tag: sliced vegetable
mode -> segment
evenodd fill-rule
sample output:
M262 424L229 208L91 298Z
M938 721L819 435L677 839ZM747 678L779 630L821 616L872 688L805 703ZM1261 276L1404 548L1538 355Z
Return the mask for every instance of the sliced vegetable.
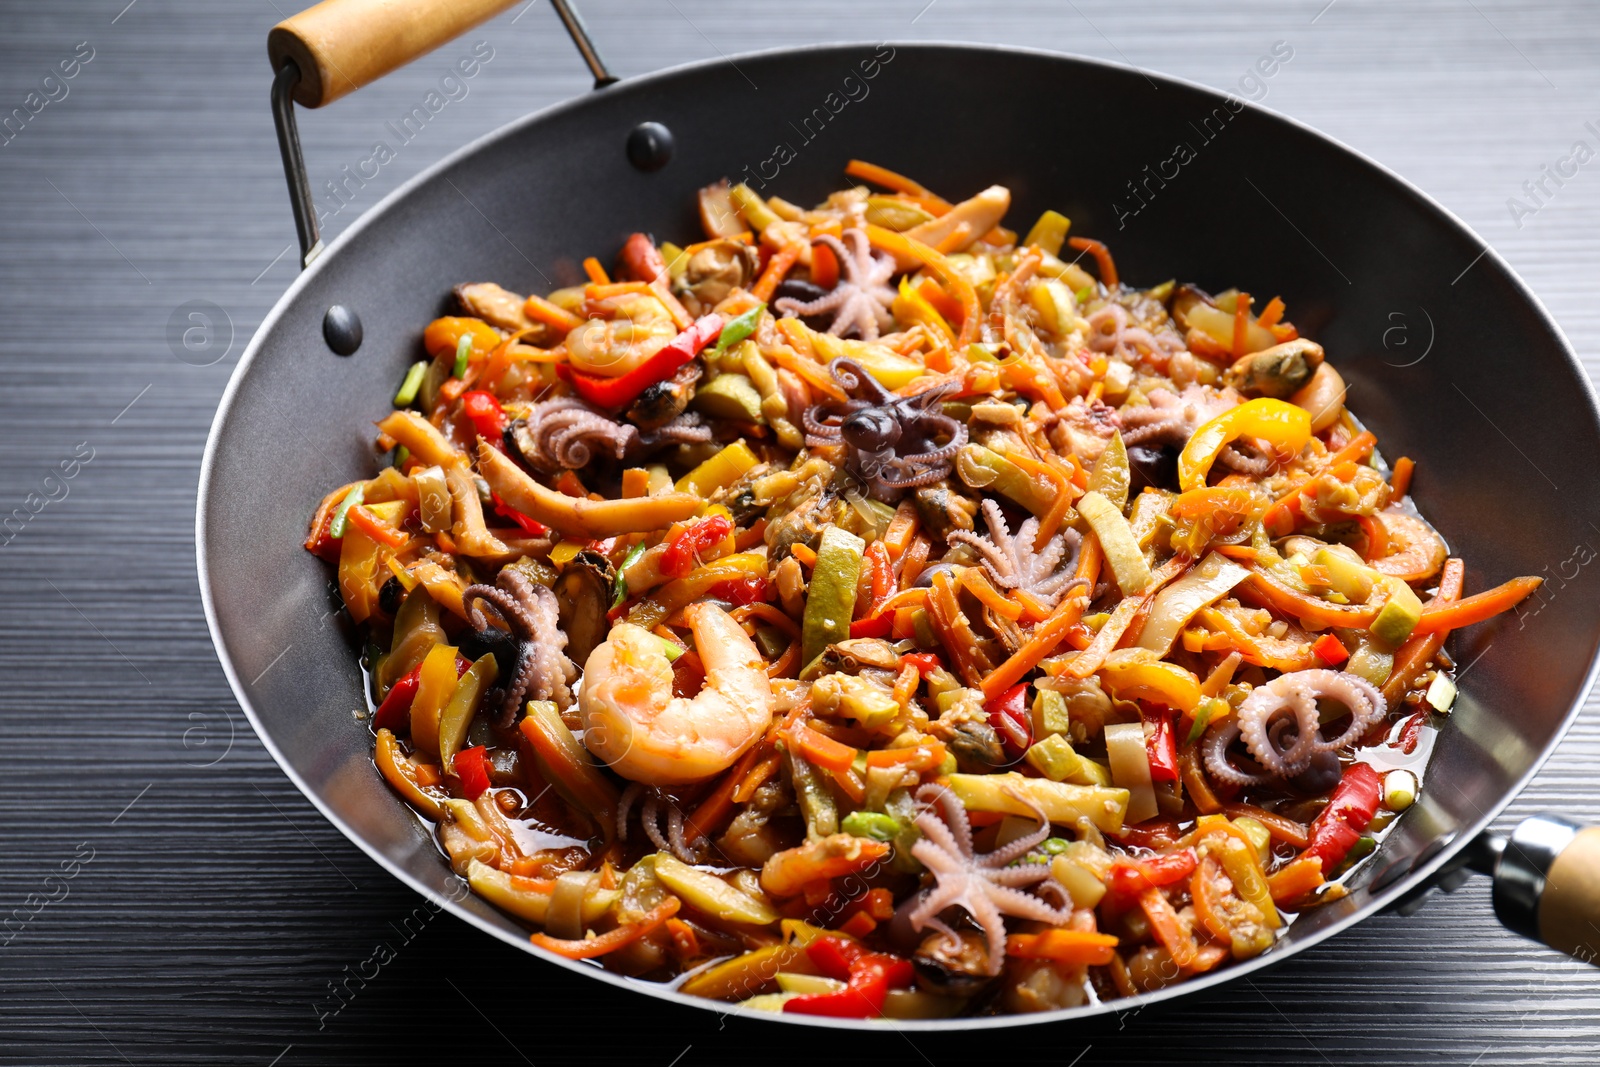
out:
M872 1018L882 1015L885 1000L890 989L909 987L916 976L910 960L882 953L868 952L859 943L831 934L812 941L805 950L810 961L829 978L847 982L846 988L836 991L798 996L783 1003L783 1012L850 1018Z
M1077 501L1078 510L1093 530L1120 589L1125 596L1135 596L1147 590L1151 580L1151 571L1126 519L1119 508L1098 492L1090 491Z
M1199 611L1229 594L1250 573L1244 567L1216 552L1211 552L1201 562L1182 577L1156 594L1137 644L1164 657L1181 631Z
M724 325L722 315L711 313L702 317L635 368L617 377L604 377L574 370L568 364L556 364L556 373L571 384L581 396L600 407L615 409L625 407L647 388L670 377L697 355L718 336Z
M1248 401L1223 413L1195 430L1179 457L1179 484L1183 491L1204 487L1207 474L1217 457L1226 446L1241 437L1259 438L1286 453L1297 455L1310 439L1310 414L1303 409L1281 400L1263 397Z
M712 874L687 865L667 853L656 853L654 873L666 886L699 912L725 921L765 927L778 921L779 916L767 902L738 889Z
M463 792L468 799L475 800L488 790L491 784L485 746L479 745L458 751L453 757L452 764L455 773L461 782Z
M1376 814L1380 802L1381 782L1377 772L1368 764L1356 763L1348 767L1325 808L1312 823L1310 834L1311 841L1305 853L1320 858L1323 872L1331 872L1341 864Z
M1143 725L1135 722L1106 725L1104 733L1113 784L1128 794L1126 819L1129 823L1136 824L1156 816L1159 812L1154 790Z
M863 539L839 527L831 526L824 531L817 550L817 558L807 590L802 625L801 663L809 664L830 644L847 639L856 599L860 570L866 545Z
M969 811L981 811L1032 817L1035 810L1017 794L1043 811L1052 824L1070 825L1082 817L1104 832L1115 833L1121 830L1129 801L1128 790L1121 788L1091 787L1026 777L1014 771L1002 774L949 774L946 779L949 786ZM1143 761L1143 743L1141 734L1140 757Z
M486 654L471 665L465 674L461 675L449 700L440 713L438 724L438 748L442 764L450 766L455 755L464 744L472 721L484 694L494 683L498 674L495 656Z
M397 408L409 407L417 398L426 371L430 361L422 360L413 364L409 367L400 387L395 396L393 402Z

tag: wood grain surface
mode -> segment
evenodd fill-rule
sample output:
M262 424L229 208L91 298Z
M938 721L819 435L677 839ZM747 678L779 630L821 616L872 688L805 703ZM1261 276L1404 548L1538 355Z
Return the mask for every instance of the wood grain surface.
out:
M292 11L291 0L8 0L0 10L0 117L35 108L0 137L0 514L48 500L25 525L0 535L0 874L0 926L0 1064L72 1064L563 1063L691 1064L809 1059L945 1064L1022 1055L1041 1063L1577 1064L1600 1061L1600 973L1515 938L1495 923L1482 879L1428 901L1414 916L1382 916L1260 978L1206 997L1095 1023L987 1035L848 1037L759 1028L578 984L447 917L436 917L318 816L264 752L235 705L206 635L194 576L193 515L199 459L214 407L249 335L294 276L293 231L267 105L266 30ZM1173 6L1080 0L715 3L710 0L591 0L582 7L603 53L621 76L758 48L837 39L940 39L1021 44L1081 53L1234 89L1371 154L1455 210L1523 274L1594 371L1600 370L1600 163L1591 163L1535 202L1521 190L1600 126L1600 10L1584 3L1241 1ZM588 89L590 80L549 5L533 0L378 84L300 120L314 187L368 157L387 124L419 102L478 40L493 46L493 60L328 222L330 238L408 177L480 133ZM1592 705L1504 822L1547 808L1600 821L1600 718ZM1281 40L1294 55L1258 88L1240 81ZM1569 594L1594 598L1598 579L1583 573ZM396 958L373 967L380 943Z

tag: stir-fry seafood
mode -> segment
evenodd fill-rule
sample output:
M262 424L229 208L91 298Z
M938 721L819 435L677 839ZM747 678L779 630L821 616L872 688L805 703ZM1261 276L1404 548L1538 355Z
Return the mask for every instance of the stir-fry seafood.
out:
M1138 994L1267 952L1295 912L1343 894L1343 878L1418 794L1418 752L1455 698L1446 634L1509 610L1539 584L1525 577L1468 597L1463 563L1409 503L1410 460L1387 463L1344 405L1345 385L1324 351L1287 321L1283 301L1167 283L1141 290L1122 283L1108 249L1047 211L1024 237L1003 227L1011 193L996 185L956 204L891 171L852 161L853 184L810 209L724 181L701 191L705 239L679 246L634 233L613 266L585 259L586 283L526 297L481 280L455 290L462 314L433 320L378 432L379 474L328 493L313 519L307 549L336 565L344 609L366 636L377 769L426 821L449 863L481 896L529 923L544 950L751 1009L850 1017L918 1018L1054 1010Z

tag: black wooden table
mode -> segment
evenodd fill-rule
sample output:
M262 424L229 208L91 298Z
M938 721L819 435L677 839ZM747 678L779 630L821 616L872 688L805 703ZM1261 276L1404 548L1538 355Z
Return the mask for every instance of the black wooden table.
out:
M125 1064L395 1062L570 1063L582 1057L647 1064L873 1058L939 1065L1020 1053L1039 1063L1217 1062L1539 1064L1600 1062L1600 974L1502 932L1480 881L1404 917L1383 917L1264 976L1216 995L1089 1025L1012 1032L977 1040L829 1037L759 1028L580 985L447 917L407 924L419 902L318 817L266 755L235 706L201 620L192 547L198 461L216 401L251 332L294 275L293 233L268 111L264 34L297 0L3 0L0 24L0 517L0 712L0 1062ZM1600 12L1584 4L1330 2L1114 5L1096 0L1016 0L1001 8L966 0L803 0L725 5L703 0L589 0L585 14L605 55L624 77L691 59L826 39L944 39L1022 44L1076 52L1196 79L1300 118L1388 164L1458 212L1523 273L1587 360L1600 359L1600 162L1535 198L1523 188L1581 141L1600 148ZM327 228L334 235L401 182L483 131L588 89L588 78L548 5L532 1L379 85L301 120L313 185L343 179L476 41L488 42L493 59L365 183L350 183ZM1600 820L1600 716L1591 708L1505 821L1547 808ZM1267 79L1251 72L1274 49L1293 52Z

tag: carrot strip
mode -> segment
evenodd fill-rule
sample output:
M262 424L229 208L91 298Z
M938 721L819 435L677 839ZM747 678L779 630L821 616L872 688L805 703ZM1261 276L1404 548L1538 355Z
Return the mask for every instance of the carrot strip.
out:
M886 168L860 160L851 159L844 170L847 175L872 183L916 199L936 215L944 215L954 206L914 180Z
M1411 635L1396 651L1390 676L1382 688L1382 693L1389 705L1393 706L1413 684L1415 679L1435 657L1448 635L1449 630L1439 630L1431 633ZM1445 562L1438 591L1428 604L1429 608L1449 606L1459 601L1464 583L1464 563L1461 559L1452 557Z
M529 318L552 327L564 333L570 331L583 323L584 319L535 294L529 296L525 302L523 310Z
M1366 458L1376 444L1376 436L1369 431L1363 431L1354 437L1337 452L1330 457L1325 465L1325 469L1330 469L1347 462L1359 463Z
M1037 626L1023 646L982 681L982 689L987 700L992 700L1016 683L1059 645L1069 629L1078 623L1086 602L1084 596L1071 596L1051 616Z
M402 531L396 529L382 522L367 508L359 504L351 507L347 512L348 520L359 530L374 541L389 548L399 550L409 543L410 537Z
M1232 354L1237 357L1245 354L1244 350L1247 342L1250 310L1253 299L1249 294L1241 291L1236 295L1236 308L1234 317L1232 339Z
M1407 495L1415 466L1414 461L1407 457L1400 457L1394 465L1392 472L1392 500L1398 500Z
M655 295L655 291L651 284L643 281L627 281L615 283L595 281L585 287L584 291L585 299L596 302L619 296L637 294L648 294Z
M1006 950L1008 955L1023 958L1049 959L1061 963L1099 966L1110 963L1119 939L1111 934L1057 928L1034 934L1014 934L1007 937Z
M749 773L739 784L733 795L734 803L744 803L749 801L759 787L772 777L781 766L782 758L780 754L771 752L754 766Z
M983 570L978 567L968 567L963 569L961 576L961 584L983 604L997 615L1014 622L1021 618L1024 609L1021 604L1007 600L989 581Z
M686 821L684 828L687 840L693 841L700 837L708 838L722 830L732 812L735 795L744 779L767 752L769 743L764 739L750 748L721 779L714 790L700 803Z
M1053 464L1036 460L1015 450L1007 450L1006 457L1029 474L1044 476L1055 484L1056 492L1051 508L1041 520L1034 541L1033 549L1040 552L1055 534L1071 505L1074 498L1070 479Z
M837 256L828 244L813 244L812 248L811 281L820 288L830 290L836 286L839 278L840 268Z
M1268 303L1257 318L1257 324L1269 331L1280 322L1286 309L1284 302L1280 296L1275 296Z
M834 740L802 723L796 723L788 731L788 739L809 761L821 768L830 772L849 770L858 754L858 749Z
M1453 605L1425 611L1413 632L1426 634L1438 631L1446 631L1476 624L1514 607L1540 586L1544 580L1539 577L1518 577L1492 589L1466 598Z
M790 243L775 253L751 290L753 296L763 302L769 302L778 286L801 256L801 245Z
M1087 252L1095 259L1102 281L1108 289L1117 287L1119 283L1118 275L1110 251L1104 243L1095 239L1073 236L1068 239L1069 246L1081 252Z
M1318 629L1337 627L1363 629L1369 627L1378 614L1379 608L1362 605L1349 606L1332 604L1290 588L1254 565L1249 565L1250 575L1238 588L1244 599L1259 606L1264 605L1286 617L1303 621Z
M935 250L942 254L950 254L965 246L969 240L971 232L971 225L966 222L961 222L934 245Z
M638 923L620 927L599 936L576 940L558 939L538 931L530 936L535 946L569 959L587 959L606 954L633 943L673 918L682 905L678 897L668 897L644 915Z
M808 386L834 399L842 401L848 399L843 390L833 379L830 373L812 359L789 348L779 345L766 350L766 354L781 367L794 373L803 379ZM779 329L792 344L796 343L794 335L805 328L797 319L783 319L778 322Z
M1286 817L1246 803L1224 803L1221 810L1231 818L1249 817L1265 825L1274 838L1285 842L1296 848L1304 849L1309 842L1308 830L1305 825Z
M1199 948L1192 933L1184 928L1174 908L1159 887L1152 886L1143 891L1139 897L1140 904L1150 922L1151 930L1155 937L1170 953L1175 964L1180 968L1191 968L1197 961Z
M605 269L596 257L591 256L584 259L582 265L586 274L592 282L598 285L608 285L612 282Z
M729 613L734 620L742 623L753 617L773 625L789 636L798 638L799 632L797 624L773 605L766 603L755 603L735 608Z
M817 559L816 552L808 546L802 543L796 542L790 546L790 552L799 562L808 568L812 568L816 565Z

